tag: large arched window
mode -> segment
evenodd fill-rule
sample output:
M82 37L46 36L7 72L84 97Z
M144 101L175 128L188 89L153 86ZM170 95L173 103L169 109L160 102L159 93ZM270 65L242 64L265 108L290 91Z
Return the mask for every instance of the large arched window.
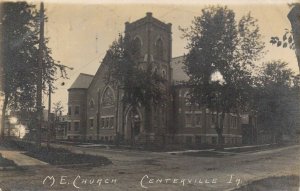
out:
M163 42L161 38L160 38L156 41L155 46L155 55L156 59L161 60L163 60L164 51L163 50Z
M111 88L107 87L105 90L105 92L103 94L102 101L102 105L105 106L110 106L114 105L114 97L113 92Z

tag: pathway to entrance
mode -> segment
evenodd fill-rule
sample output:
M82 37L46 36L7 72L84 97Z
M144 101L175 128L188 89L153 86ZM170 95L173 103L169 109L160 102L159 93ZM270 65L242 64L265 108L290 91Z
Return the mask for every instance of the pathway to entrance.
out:
M48 164L44 162L28 156L24 154L24 151L11 150L2 146L0 146L0 152L4 158L11 160L13 160L17 165L22 167L25 166L43 166Z

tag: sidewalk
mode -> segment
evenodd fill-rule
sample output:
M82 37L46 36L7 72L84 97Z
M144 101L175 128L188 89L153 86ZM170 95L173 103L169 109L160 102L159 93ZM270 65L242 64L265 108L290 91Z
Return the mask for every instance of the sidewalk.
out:
M237 153L241 152L254 151L258 149L268 148L275 145L276 144L263 144L259 145L249 145L237 146L225 147L223 151L216 150L215 148L197 149L182 150L168 151L163 151L158 153L165 153L173 155L180 154L192 153L205 152L227 153ZM74 148L76 151L76 148L100 148L105 149L108 151L115 151L116 146L112 144L105 144L85 143L75 144L77 142L73 142L72 141L73 145L66 144L62 143L57 143L54 145L63 145L68 148ZM131 149L131 146L125 145L119 145L118 149L122 149L129 151L141 151L139 150ZM143 150L146 151L148 150ZM152 152L154 151L149 151Z
M188 150L178 151L174 151L166 152L170 154L175 154L192 153L208 151L211 151L223 153L231 152L235 150L244 150L260 148L271 146L273 144L264 144L262 145L250 145L234 147L225 147L223 152L220 151L216 151L216 149L210 149L194 150Z
M28 166L39 166L46 165L48 164L44 162L33 158L28 156L24 154L23 155L24 151L10 150L2 146L0 146L0 152L4 158L11 160L13 160L17 165L21 167Z

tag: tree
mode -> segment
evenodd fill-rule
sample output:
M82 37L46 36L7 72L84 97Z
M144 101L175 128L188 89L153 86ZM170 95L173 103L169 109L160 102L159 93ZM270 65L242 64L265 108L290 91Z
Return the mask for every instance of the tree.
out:
M285 29L285 33L282 38L281 40L279 37L271 37L270 43L277 46L278 47L287 48L287 47L294 50L295 48L295 44L293 39L293 35L292 31L290 31L287 29Z
M19 100L23 100L22 105L31 107L35 103L30 98L35 92L34 84L28 82L34 78L34 71L33 69L36 62L36 56L37 49L35 46L38 40L33 29L35 26L33 21L37 13L32 11L33 6L31 6L26 3L3 3L2 6L3 14L1 15L2 27L1 49L2 49L1 55L2 57L4 79L4 86L3 90L4 96L4 101L2 109L2 120L1 135L4 136L4 117L6 112L7 106L18 107Z
M165 80L154 71L151 64L143 64L140 60L140 51L139 46L136 41L132 40L127 36L124 37L120 36L119 40L114 42L108 51L106 56L103 62L109 64L109 71L106 78L107 83L114 83L124 92L124 96L122 98L122 102L126 105L130 105L135 109L139 107L144 107L146 112L145 117L145 129L148 130L151 124L150 122L151 114L151 106L154 105L161 104L165 98L161 88L161 83L164 83Z
M288 68L287 69L288 63L280 61L273 61L264 64L260 69L259 73L257 77L255 86L256 88L256 94L255 98L256 102L255 106L258 114L258 118L261 128L264 132L271 133L275 137L277 142L281 140L283 134L288 134L293 135L295 132L295 127L299 110L299 102L296 100L299 95L299 80L294 76L294 72Z
M57 101L59 102L53 103L53 112L54 114L53 125L50 132L51 135L55 136L55 133L56 125L59 121L59 118L64 110L64 108L61 102L62 101Z
M279 36L274 36L270 38L270 42L272 45L276 45L278 47L286 48L295 49L295 43L294 38L297 36L299 36L299 25L297 22L298 19L297 16L300 12L300 4L298 3L287 4L291 9L291 10L288 15L288 17L291 23L293 29L291 30L285 29L285 32L282 38L278 37Z
M64 108L61 102L62 101L57 101L59 102L53 103L53 110L54 114L57 118L58 115L59 117L60 115L64 110Z
M299 49L300 47L300 27L299 23L300 9L300 3L291 3L293 4L289 4L289 6L291 9L287 16L291 23L292 29L292 30L285 29L285 33L282 38L275 36L271 37L270 42L273 45L277 45L277 47L288 48L295 50L298 63L299 70L300 72L300 56L298 51L296 51L296 49Z
M4 117L8 109L13 110L17 110L27 112L31 112L35 110L36 104L37 82L41 79L38 79L38 61L39 25L39 15L34 5L31 5L25 2L6 2L1 4L2 8L1 21L2 38L1 39L1 52L3 71L3 87L4 101L2 111L1 136L4 136ZM52 86L58 69L64 74L66 66L60 64L53 59L51 55L51 49L47 47L48 38L46 39L43 47L43 71L42 75L43 87L44 92L47 93L48 85ZM36 115L31 116L33 119Z
M259 27L257 24L257 20L252 17L250 13L244 16L236 24L234 12L226 7L216 7L209 7L202 10L202 15L194 18L191 27L186 29L181 28L183 35L188 41L187 49L190 50L185 57L185 70L190 78L188 82L191 88L191 101L198 103L204 107L209 108L211 112L216 112L217 121L216 119L215 129L218 135L218 144L223 145L223 124L226 113L235 112L239 115L243 111L248 109L248 100L251 91L252 77L251 73L255 62L259 59L263 52L264 44L261 40L261 36L259 33ZM215 80L214 77L217 73L222 80Z
M274 45L277 45L277 47L288 48L295 50L296 57L298 62L298 68L300 72L300 55L298 49L299 51L300 45L300 27L299 22L300 8L300 4L298 3L291 3L293 4L288 4L291 9L287 16L290 21L292 28L292 30L285 29L285 33L281 40L279 37L275 36L276 37L271 37L270 43ZM292 113L285 118L285 120L290 120L287 122L291 122L295 125L293 122L296 121L296 125L299 125L299 117L297 118L297 114L299 116L299 97L300 93L299 84L299 75L295 77L294 78L294 85L291 91L292 91L294 101L292 102L295 104L290 105L291 107L289 111L293 111ZM282 134L280 132L278 133L277 133L280 139ZM287 127L290 127L290 125L286 123ZM286 132L291 134L291 131ZM291 129L295 130L295 127ZM286 129L289 130L290 128ZM296 133L299 133L299 129L298 132Z

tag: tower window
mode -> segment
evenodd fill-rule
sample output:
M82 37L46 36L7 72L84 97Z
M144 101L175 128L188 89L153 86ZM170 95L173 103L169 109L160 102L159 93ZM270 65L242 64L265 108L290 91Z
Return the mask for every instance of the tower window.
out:
M164 55L163 46L163 42L161 38L160 38L156 41L155 46L155 53L156 59L161 60L163 60L163 53Z
M132 55L137 58L139 58L141 55L141 50L142 44L140 38L136 37L133 41L131 51L132 49Z

